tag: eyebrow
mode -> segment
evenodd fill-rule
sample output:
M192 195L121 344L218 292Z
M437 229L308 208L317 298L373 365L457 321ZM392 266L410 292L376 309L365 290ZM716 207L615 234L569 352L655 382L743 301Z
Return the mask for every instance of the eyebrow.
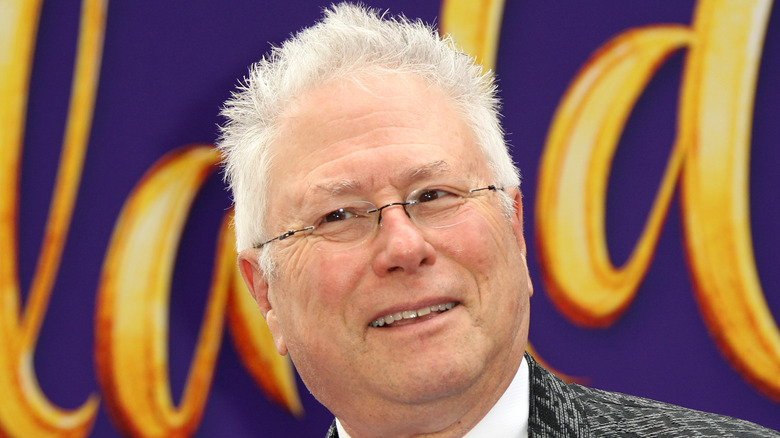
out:
M452 169L449 163L443 160L439 160L427 164L417 169L408 172L408 179L413 181L422 179L448 172Z
M418 168L411 169L402 174L403 181L416 181L421 180L445 173L450 172L451 168L450 164L443 160L439 160L427 164ZM360 181L353 179L344 179L318 184L315 186L318 190L326 193L332 198L338 197L345 194L360 192L363 186Z
M362 185L359 181L352 179L344 179L338 181L325 183L316 185L317 189L328 193L330 197L337 197L340 195L347 193L360 191Z

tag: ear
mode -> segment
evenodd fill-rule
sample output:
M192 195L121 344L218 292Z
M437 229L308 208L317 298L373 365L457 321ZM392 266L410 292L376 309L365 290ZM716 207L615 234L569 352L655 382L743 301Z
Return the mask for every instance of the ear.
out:
M266 321L269 330L273 338L276 349L282 355L286 355L288 351L276 313L272 305L269 295L269 285L259 265L258 254L258 250L253 248L241 251L238 256L238 261L239 269L243 279Z
M512 198L513 204L513 208L511 216L511 222L514 234L524 258L527 251L527 249L524 237L522 194L518 188L514 188L508 193Z
M513 201L513 208L511 220L513 231L519 247L521 256L525 269L527 280L527 285L529 296L533 296L533 286L528 269L527 262L527 247L524 236L523 209L522 198L522 194L519 188L514 188L510 195Z

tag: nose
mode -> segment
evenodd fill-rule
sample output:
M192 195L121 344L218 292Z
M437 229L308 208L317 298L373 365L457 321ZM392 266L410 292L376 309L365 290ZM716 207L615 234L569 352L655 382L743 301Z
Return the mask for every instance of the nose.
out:
M425 265L432 265L436 258L436 252L433 246L427 241L420 228L411 221L403 205L398 204L382 210L382 218L376 242L379 248L373 262L373 268L376 274L381 277L386 276L392 273L401 272L412 274Z

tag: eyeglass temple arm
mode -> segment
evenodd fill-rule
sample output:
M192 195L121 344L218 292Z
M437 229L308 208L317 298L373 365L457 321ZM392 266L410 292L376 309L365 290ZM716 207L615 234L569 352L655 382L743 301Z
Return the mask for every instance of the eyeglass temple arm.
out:
M489 185L489 186L481 188L473 189L470 190L471 193L484 190L490 190L492 191L503 190L503 186L502 188L498 188L494 185Z
M260 249L265 245L273 241L278 240L283 240L297 233L314 229L314 226L308 226L301 229L295 230L289 230L281 235L254 246L255 249Z

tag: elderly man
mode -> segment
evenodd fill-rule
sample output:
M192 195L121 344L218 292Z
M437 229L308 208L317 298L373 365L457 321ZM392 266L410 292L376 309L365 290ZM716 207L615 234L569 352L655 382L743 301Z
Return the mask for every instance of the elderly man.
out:
M492 76L425 25L343 3L326 11L323 21L297 34L253 67L251 75L222 111L228 120L220 143L235 201L235 221L240 269L266 320L279 354L289 354L309 391L336 416L328 437L435 437L605 436L634 433L720 436L739 433L764 437L774 433L749 423L688 410L638 398L564 384L526 354L532 286L527 269L519 175L504 144Z

